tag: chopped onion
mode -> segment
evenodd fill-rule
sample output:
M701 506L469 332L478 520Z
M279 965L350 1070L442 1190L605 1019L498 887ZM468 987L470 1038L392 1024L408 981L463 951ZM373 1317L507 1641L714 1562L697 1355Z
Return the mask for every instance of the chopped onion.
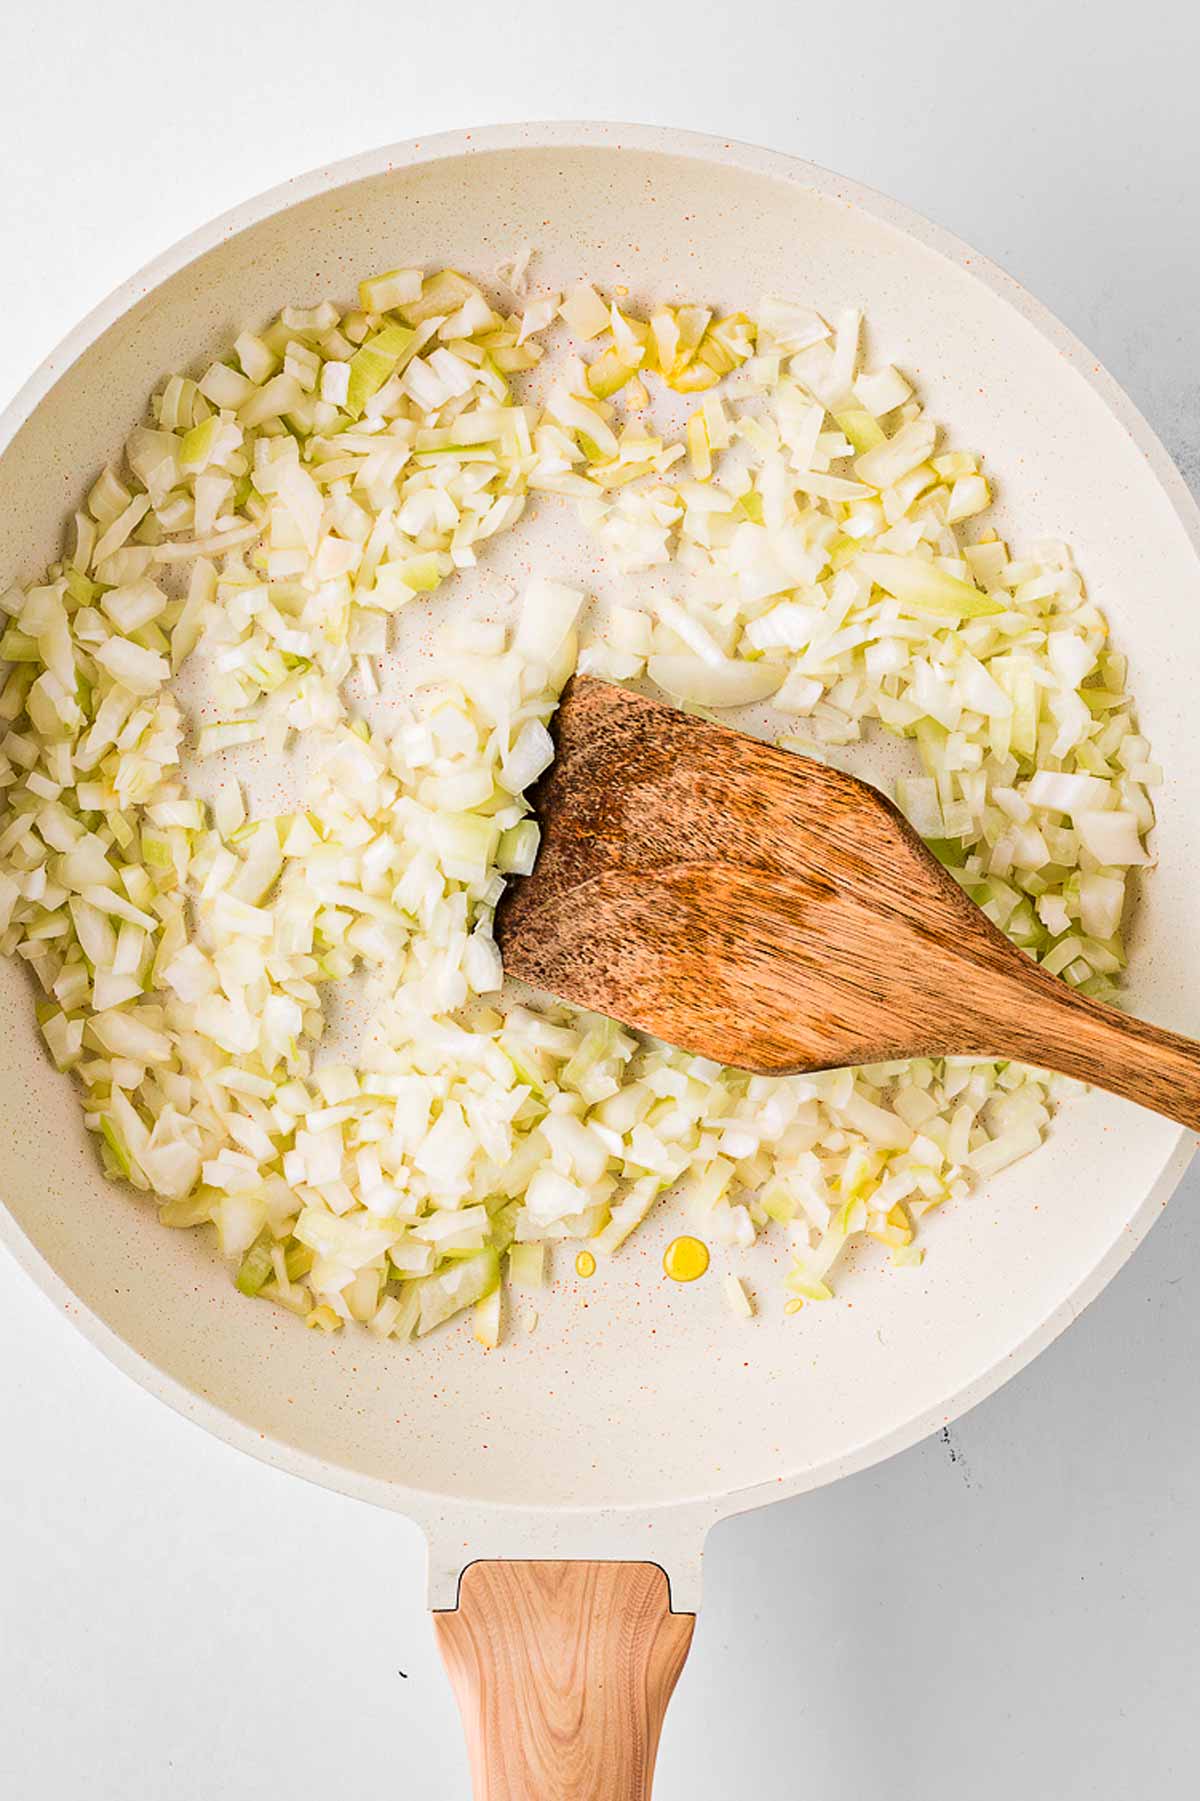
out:
M921 1216L1036 1147L1046 1128L1053 1085L1035 1071L949 1058L782 1079L740 1074L504 986L492 919L506 879L534 869L540 834L524 796L554 756L549 721L577 657L583 591L537 575L526 584L511 632L497 616L461 627L412 703L373 706L391 645L391 616L473 566L537 491L570 497L623 571L671 567L671 595L603 608L578 664L612 680L648 679L689 707L773 706L798 722L781 743L821 754L882 726L912 746L896 798L968 894L1045 968L1102 999L1115 995L1128 870L1146 862L1156 767L1130 716L1125 666L1061 544L1015 558L993 533L965 534L991 494L973 455L936 452L938 431L896 369L860 370L861 319L771 297L755 319L682 303L639 319L585 283L504 316L459 272L396 269L363 281L357 310L292 306L195 380L173 374L75 519L67 554L38 584L0 596L0 948L26 961L44 994L37 1016L51 1058L77 1078L106 1169L158 1198L165 1225L212 1225L243 1294L272 1301L327 1332L356 1321L401 1342L471 1308L476 1339L490 1349L502 1337L501 1257L514 1283L540 1286L550 1241L577 1238L612 1253L673 1187L714 1242L743 1247L761 1230L787 1234L796 1250L788 1307L829 1298L836 1259L862 1234L911 1267ZM593 360L563 359L542 408L513 397L508 378L536 365L558 310ZM258 759L297 747L311 768L289 811L266 811ZM363 977L361 1043L329 1049L325 1014L340 983ZM656 387L692 399L686 445L659 434L647 405ZM171 680L186 661L204 696L184 717ZM733 1275L726 1302L743 1319L754 1307Z
M675 700L713 708L734 708L755 704L769 698L782 685L787 667L781 663L749 662L725 659L716 664L696 655L652 655L647 666L651 679Z

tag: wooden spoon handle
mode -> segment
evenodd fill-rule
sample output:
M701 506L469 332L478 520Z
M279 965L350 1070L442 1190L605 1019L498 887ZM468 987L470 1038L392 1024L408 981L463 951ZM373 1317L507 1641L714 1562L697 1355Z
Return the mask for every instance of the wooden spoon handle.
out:
M993 1051L1072 1076L1131 1100L1200 1132L1200 1043L1127 1015L1116 1009L1084 997L1030 964L1012 985L1011 1002L998 1016Z
M672 1614L664 1571L651 1563L549 1562L477 1562L464 1571L457 1610L434 1613L435 1634L459 1704L468 1741L475 1801L649 1801L655 1759L665 1710L690 1647L695 1615Z

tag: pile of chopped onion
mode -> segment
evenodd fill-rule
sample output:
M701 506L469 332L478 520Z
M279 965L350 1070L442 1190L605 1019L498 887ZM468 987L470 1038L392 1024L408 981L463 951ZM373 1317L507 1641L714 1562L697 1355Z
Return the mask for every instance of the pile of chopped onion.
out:
M174 375L76 516L67 552L40 584L0 594L0 949L27 962L43 993L37 1016L55 1064L76 1074L107 1170L157 1198L166 1225L212 1225L243 1293L267 1297L330 1332L351 1319L402 1340L472 1307L476 1337L493 1346L502 1334L503 1274L527 1289L547 1280L547 1244L567 1237L613 1253L667 1188L685 1196L707 1237L736 1251L770 1228L793 1242L790 1309L830 1295L829 1271L849 1240L869 1234L912 1265L920 1216L1036 1147L1049 1121L1049 1079L1017 1066L945 1058L796 1078L749 1077L503 987L491 920L506 879L532 870L539 834L522 795L553 757L547 722L574 666L615 681L647 680L691 709L773 704L787 728L780 742L819 756L879 725L914 742L920 770L896 786L901 806L953 875L1014 942L1085 993L1110 998L1124 961L1121 927L1129 869L1146 862L1156 769L1134 723L1121 659L1061 543L1015 559L991 531L968 532L991 498L975 457L944 450L901 373L860 367L858 314L828 324L808 308L770 297L756 318L665 306L641 321L585 286L501 313L462 275L400 269L362 282L359 309L289 308L195 380ZM431 683L387 730L370 720L394 613L474 563L485 540L511 528L536 490L570 496L628 578L626 601L595 616L580 652L581 591L539 578L526 587L515 625L459 624ZM300 747L310 756L301 807L268 814L238 776ZM590 356L565 355L542 408L514 399L509 380L542 359L540 336L560 318ZM330 995L355 980L366 995L357 1051L323 1049ZM681 442L654 426L650 390L694 404ZM639 573L666 567L676 592L639 597ZM740 1318L754 1308L732 1272L723 1291ZM186 720L180 671L204 696ZM527 254L508 274L514 293L527 287Z

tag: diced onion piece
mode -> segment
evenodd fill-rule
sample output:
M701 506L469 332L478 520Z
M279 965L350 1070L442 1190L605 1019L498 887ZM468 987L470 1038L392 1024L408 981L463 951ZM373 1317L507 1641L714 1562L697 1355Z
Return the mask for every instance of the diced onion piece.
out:
M675 700L718 709L748 706L766 700L780 688L786 673L786 665L762 661L750 662L727 659L716 665L695 655L653 655L646 666L651 679Z
M420 298L423 281L422 272L416 268L398 268L361 281L359 285L359 304L365 312L381 313L412 303Z
M585 282L580 284L567 295L561 306L561 314L574 336L586 341L599 335L609 326L609 315L607 306L591 285Z
M573 628L585 598L579 590L561 583L535 578L525 587L514 646L518 654L533 661L548 665L552 663Z
M542 1243L532 1242L512 1245L509 1255L509 1277L516 1285L527 1288L541 1288L545 1283L546 1246Z
M498 1284L489 1294L475 1304L473 1323L473 1336L486 1349L495 1349L500 1342L502 1327L502 1310L503 1290Z
M941 570L937 565L923 558L879 553L862 553L854 566L886 592L914 611L952 619L963 619L991 616L1004 611L1003 604L966 582Z
M167 661L160 655L121 637L114 637L109 639L94 652L96 660L124 687L137 695L150 695L156 693L170 673Z
M727 1305L735 1317L744 1320L752 1318L754 1314L754 1307L750 1296L742 1281L736 1275L728 1274L723 1278L723 1290Z
M1081 811L1075 815L1075 824L1082 844L1100 864L1113 866L1128 866L1148 863L1151 859L1141 842L1137 817L1131 812L1114 809L1099 812Z

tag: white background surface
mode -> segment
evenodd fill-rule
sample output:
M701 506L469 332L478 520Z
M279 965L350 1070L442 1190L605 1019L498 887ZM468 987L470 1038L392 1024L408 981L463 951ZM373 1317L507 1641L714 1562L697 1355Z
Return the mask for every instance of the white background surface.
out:
M1101 356L1200 485L1198 18L1192 5L1031 0L919 10L874 0L843 8L765 0L615 0L586 12L553 0L451 5L143 5L113 1L6 8L0 29L6 100L0 118L0 395L6 397L78 317L146 259L220 210L290 175L375 144L455 126L542 116L633 119L703 129L797 153L883 189L967 238L1018 276ZM709 1543L705 1611L663 1738L656 1801L911 1801L1099 1801L1194 1794L1200 1657L1200 1415L1200 1167L1130 1265L1064 1340L948 1434L835 1488L723 1526ZM316 1799L354 1791L415 1801L466 1801L466 1758L423 1608L423 1547L414 1527L261 1467L186 1425L107 1366L0 1253L0 1792L37 1801Z

